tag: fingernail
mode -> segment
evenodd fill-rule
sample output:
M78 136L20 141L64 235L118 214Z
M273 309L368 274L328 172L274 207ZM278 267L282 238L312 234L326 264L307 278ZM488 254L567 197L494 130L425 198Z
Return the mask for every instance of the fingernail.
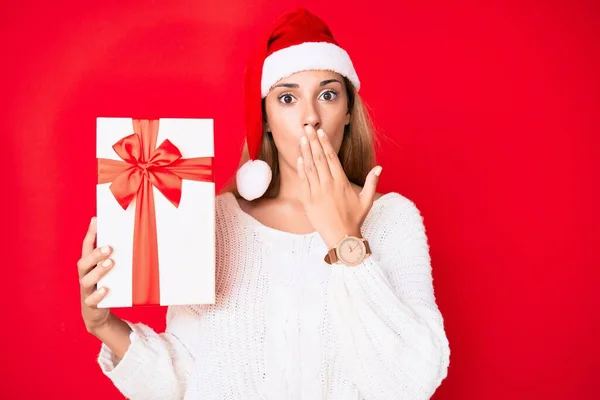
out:
M324 135L324 131L322 129L318 129L320 130L317 130L317 133L319 137L323 137Z
M106 268L110 266L111 264L111 260L109 259L107 259L103 261L101 265Z
M379 176L380 175L382 171L382 167L380 166L378 166L376 167L374 172L376 176Z
M92 217L90 221L90 225L92 225L94 222L94 217Z
M303 162L303 158L301 157L300 156L297 160L298 164L302 164Z
M302 136L301 141L302 144L306 145L307 143L307 138L304 136Z
M105 246L101 248L101 253L104 254L108 254L110 250L108 246Z
M107 289L103 287L99 289L99 291L101 294L105 294L107 290Z

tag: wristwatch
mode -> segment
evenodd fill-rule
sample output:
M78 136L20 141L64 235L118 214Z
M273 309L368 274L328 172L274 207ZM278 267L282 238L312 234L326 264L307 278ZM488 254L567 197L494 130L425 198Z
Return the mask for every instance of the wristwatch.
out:
M346 235L337 246L328 251L324 259L327 264L343 264L349 266L355 266L359 264L367 257L371 254L371 250L368 241L364 238L355 237L355 236Z

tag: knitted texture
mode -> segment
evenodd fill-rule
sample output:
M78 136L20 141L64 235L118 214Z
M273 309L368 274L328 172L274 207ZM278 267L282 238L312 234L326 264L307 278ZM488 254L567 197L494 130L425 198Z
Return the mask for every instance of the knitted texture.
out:
M118 364L109 348L102 343L98 360L102 371L126 397L131 399L276 400L358 400L429 399L447 376L450 356L449 343L444 330L444 320L437 306L434 293L429 246L421 213L412 201L393 191L376 200L363 225L362 233L369 241L373 254L357 267L327 264L322 260L328 249L318 233L294 234L268 227L243 211L231 193L218 194L216 204L216 224L217 300L215 305L174 306L168 307L166 331L160 334L142 323L127 322L132 328L130 347Z

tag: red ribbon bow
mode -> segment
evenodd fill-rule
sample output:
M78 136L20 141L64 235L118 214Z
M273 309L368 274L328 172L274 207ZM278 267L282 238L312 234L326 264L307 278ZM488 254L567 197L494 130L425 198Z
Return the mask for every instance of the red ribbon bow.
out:
M209 182L213 181L212 157L204 157L183 159L177 147L167 139L156 149L159 124L159 120L141 120L133 119L134 133L121 139L111 147L123 161L98 158L98 184L111 182L110 189L117 201L125 211L133 199L137 197L136 204L133 247L133 305L160 305L158 250L154 197L152 186L156 187L175 207L179 206L182 194L182 179Z

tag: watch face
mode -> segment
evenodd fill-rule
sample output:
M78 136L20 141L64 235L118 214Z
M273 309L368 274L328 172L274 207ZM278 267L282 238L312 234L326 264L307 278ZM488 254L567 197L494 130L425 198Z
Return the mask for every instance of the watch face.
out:
M343 239L338 248L338 252L340 260L346 264L353 265L360 263L364 259L366 251L363 241L353 237L350 237Z

